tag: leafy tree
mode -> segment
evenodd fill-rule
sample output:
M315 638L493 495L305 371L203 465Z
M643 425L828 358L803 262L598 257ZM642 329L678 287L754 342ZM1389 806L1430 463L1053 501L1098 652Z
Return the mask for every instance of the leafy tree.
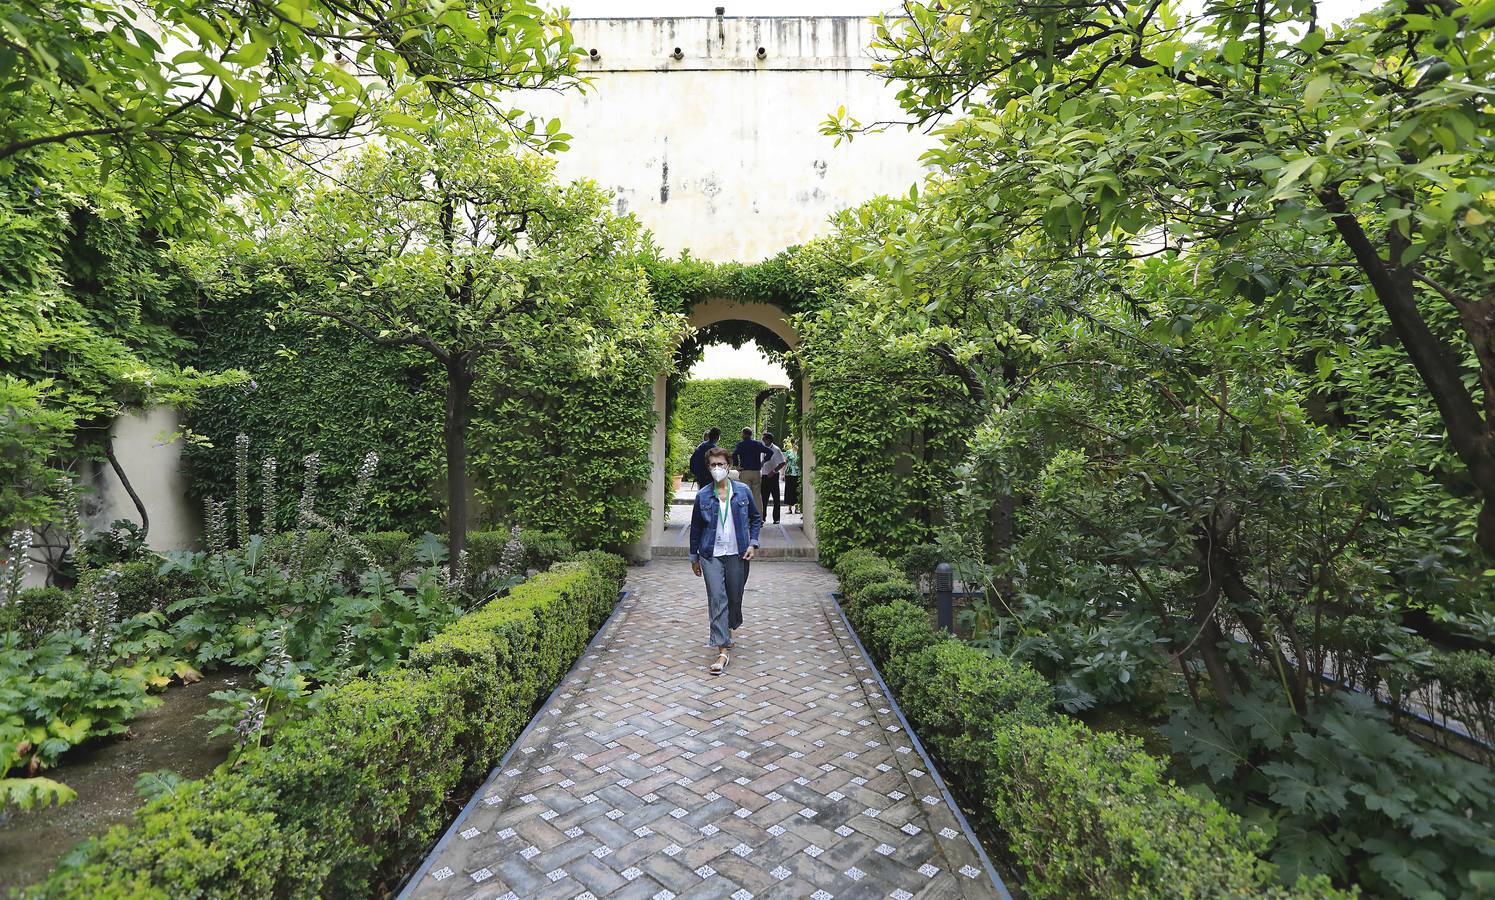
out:
M361 0L227 0L147 0L141 3L84 0L62 3L3 0L0 11L0 168L42 165L51 150L85 148L126 181L160 221L175 221L210 202L181 190L184 181L239 188L262 184L280 156L294 156L315 142L416 128L439 108L495 116L515 135L553 146L563 141L507 102L508 92L577 84L576 49L564 20L529 0L473 0L439 4ZM392 97L420 102L413 112L382 102Z
M905 3L900 17L881 18L875 47L883 75L899 82L899 100L915 123L960 114L941 129L945 144L927 156L944 180L944 221L900 247L896 279L908 287L911 272L927 264L979 263L1024 239L1030 276L1054 260L1089 259L1099 268L1142 256L1187 253L1201 272L1197 302L1173 312L1173 328L1186 332L1238 295L1269 311L1295 277L1366 285L1384 312L1389 333L1410 360L1464 470L1461 480L1479 500L1478 545L1495 556L1495 278L1490 220L1495 214L1491 180L1495 11L1488 3L1394 2L1343 26L1324 27L1311 2L1227 2L1187 16L1165 2L1039 4L959 0L937 4ZM845 137L867 127L842 111L825 127Z
M448 489L448 523L453 560L464 548L467 523L466 448L473 387L486 360L596 371L608 354L643 351L655 354L662 371L666 344L678 319L656 315L636 259L645 236L634 219L611 215L608 196L590 181L559 185L551 161L535 155L507 153L499 126L487 119L434 123L417 139L366 148L334 182L304 179L290 188L291 197L273 233L287 260L312 289L289 293L283 311L338 323L379 346L415 348L431 355L445 370L444 434Z

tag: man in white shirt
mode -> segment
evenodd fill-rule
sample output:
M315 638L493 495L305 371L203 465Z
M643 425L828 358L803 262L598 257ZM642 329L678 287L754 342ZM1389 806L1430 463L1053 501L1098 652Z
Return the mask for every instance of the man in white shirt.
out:
M787 463L787 459L772 433L764 433L763 443L771 452L762 467L762 479L764 515L767 519L769 501L772 501L773 523L778 524L781 518L781 480L780 473Z

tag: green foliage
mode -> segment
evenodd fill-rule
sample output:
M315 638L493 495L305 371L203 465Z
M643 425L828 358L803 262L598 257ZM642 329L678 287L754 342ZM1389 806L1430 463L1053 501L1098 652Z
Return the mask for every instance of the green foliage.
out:
M104 569L92 569L79 581L78 592L83 595L102 578L108 578L119 597L119 614L121 618L127 618L143 613L164 611L170 605L195 593L202 588L198 574L163 565L163 560L152 555L151 559L117 564Z
M452 803L472 789L515 738L532 709L572 662L617 598L619 565L590 556L534 578L509 595L460 619L413 654L409 665L372 678L348 682L328 692L314 714L286 728L271 745L246 754L238 767L221 769L202 781L186 784L141 810L132 825L119 826L70 855L48 881L27 893L27 897L244 896L364 897L388 891L427 850L456 807Z
M546 569L557 563L572 557L576 553L571 541L561 534L534 529L521 529L520 539L525 551L525 565L529 568Z
M1004 831L1025 874L1024 889L1033 896L1247 897L1273 894L1274 867L1255 856L1266 838L1212 800L1198 798L1166 780L1163 765L1128 739L1094 734L1049 712L1054 695L1046 680L1026 664L974 648L935 630L926 609L903 600L880 604L865 602L848 606L848 616L924 743L986 801L980 813ZM864 550L850 550L837 561L838 573L870 572L888 564ZM1332 892L1324 883L1303 886L1303 896L1327 896Z
M792 313L809 299L809 287L791 265L799 248L791 247L754 265L735 262L717 263L692 258L686 253L673 260L651 255L643 260L652 294L664 310L683 313L699 302L715 298L744 302L770 303Z
M23 646L32 646L46 634L61 626L78 601L73 593L57 588L34 588L20 592L0 609L0 630L13 634Z
M272 239L191 251L194 268L212 289L212 312L230 322L207 344L210 357L247 368L255 377L251 392L226 392L191 424L210 439L192 466L201 492L221 494L231 476L229 433L242 428L266 452L294 455L338 445L337 459L355 459L364 448L379 448L391 486L371 498L375 525L435 523L437 494L446 487L449 531L465 520L462 472L447 479L444 430L448 431L483 509L478 520L558 531L583 545L621 547L638 537L647 519L647 507L632 492L648 479L653 377L665 367L679 319L657 315L634 257L644 239L635 221L610 215L606 196L591 182L557 183L551 162L497 151L490 124L433 130L422 143L368 150L349 166L342 189L309 182L291 188L286 208L271 223ZM444 202L475 230L447 245L439 205L400 203L438 169L446 189ZM348 491L352 472L330 467L327 482L339 493ZM417 248L404 239L408 232L427 236ZM335 324L332 332L309 323L318 318ZM348 238L329 245L328 233Z
M0 110L0 164L11 170L88 160L120 178L162 224L204 211L211 196L264 187L287 145L381 135L397 140L420 131L423 122L443 111L503 115L506 134L548 149L564 149L567 135L511 106L514 89L561 88L577 83L577 49L565 21L531 3L468 2L458 15L431 9L393 11L377 4L303 3L293 9L245 15L231 8L173 0L152 0L137 6L67 6L28 16L26 4L7 3L3 71L10 82ZM387 107L390 95L418 102L413 115ZM418 50L409 40L420 34Z
M921 348L888 347L886 324L879 324L875 301L860 301L795 317L803 341L800 352L806 374L813 383L814 400L808 423L815 440L816 523L820 552L830 558L845 549L864 545L888 553L929 539L939 498L951 482L951 472L959 459L960 437L973 407L959 379L942 372L936 358Z
M265 552L262 539L255 535L246 549L218 554L174 553L168 570L182 573L202 586L201 591L166 606L175 650L201 669L223 665L258 666L271 654L281 653L318 681L331 681L356 673L374 673L396 665L406 652L460 613L462 598L447 588L444 567L422 568L411 591L402 590L388 571L379 568L347 567L342 559L330 555L303 569Z
M1118 735L1094 733L1076 723L1053 722L1045 724L1016 724L992 733L987 781L992 817L1012 839L1012 852L1029 876L1025 883L1033 896L1254 897L1268 893L1273 868L1254 855L1264 844L1262 833L1245 829L1241 821L1216 803L1181 790L1165 778L1163 764L1140 749L1139 742ZM1328 896L1326 890L1304 892L1308 896Z
M184 460L190 491L195 498L234 496L236 433L247 433L254 456L277 458L282 479L294 478L294 466L313 452L320 453L322 494L330 508L342 508L354 489L359 461L371 450L380 454L380 476L371 487L360 522L365 528L440 529L441 417L442 395L438 369L416 352L390 353L338 328L296 321L277 322L274 331L266 326L266 316L295 293L259 261L247 259L237 281L220 285L203 304L200 343L192 359L202 369L243 369L251 379L245 384L205 392L184 423L200 439L185 446ZM276 510L280 523L294 522L296 494L293 488L280 491Z
M1433 672L1438 688L1439 709L1447 716L1462 722L1472 735L1488 743L1495 743L1495 659L1490 654L1476 651L1459 651L1436 656L1433 663Z
M1495 824L1495 774L1458 758L1434 756L1391 729L1386 714L1364 695L1334 693L1320 701L1308 716L1298 717L1273 696L1242 696L1220 715L1188 710L1179 713L1167 730L1176 748L1213 780L1222 796L1244 812L1270 799L1276 832L1271 855L1286 874L1328 872L1338 880L1353 879L1375 892L1411 896L1454 896L1470 894L1495 864L1489 836Z
M0 647L0 778L20 769L31 775L56 764L66 751L92 738L124 733L135 715L160 701L148 692L168 684L173 667L169 661L147 655L137 661L134 657L159 643L154 627L159 617L136 619L122 625L111 621L93 621L86 632L77 628L51 632L28 648L9 638ZM40 798L24 785L15 800L28 803ZM48 788L49 795L59 798L59 792Z
M66 476L50 459L64 446L77 417L68 409L55 407L46 401L56 393L50 380L32 383L16 378L7 372L0 380L0 530L43 520L53 509L53 499Z
M942 563L951 561L946 558L946 551L940 545L926 543L910 547L898 560L898 567L910 581L917 584L921 578L932 578L935 568Z
M756 437L762 437L755 423L755 398L768 384L758 379L728 378L724 379L686 379L679 383L675 409L679 422L677 430L683 441L682 447L688 463L688 455L700 442L705 431L714 426L721 429L718 445L730 451L739 439L743 428L753 428Z

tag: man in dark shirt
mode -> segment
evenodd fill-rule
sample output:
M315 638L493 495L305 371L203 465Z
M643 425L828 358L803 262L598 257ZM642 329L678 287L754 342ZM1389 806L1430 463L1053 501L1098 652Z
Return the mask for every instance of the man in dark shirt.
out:
M703 487L713 482L706 463L706 453L715 446L721 435L720 428L712 427L705 433L703 442L697 446L690 458L689 466L690 472L699 487Z
M764 508L761 478L761 467L771 454L771 450L763 444L752 437L752 429L745 427L742 431L742 438L733 449L732 460L739 470L739 480L751 488L761 518Z

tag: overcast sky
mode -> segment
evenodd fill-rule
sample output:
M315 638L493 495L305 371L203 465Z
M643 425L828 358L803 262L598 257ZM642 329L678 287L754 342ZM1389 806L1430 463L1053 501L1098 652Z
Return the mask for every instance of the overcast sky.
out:
M568 3L555 2L554 6L567 6L575 17L694 16L712 16L717 5L723 5L727 16L810 15L871 15L883 10L898 7L897 3L874 0L754 0L750 2L726 0L572 0ZM1370 0L1319 0L1319 15L1325 21L1339 21L1375 6ZM1185 7L1202 8L1204 0L1190 0Z

